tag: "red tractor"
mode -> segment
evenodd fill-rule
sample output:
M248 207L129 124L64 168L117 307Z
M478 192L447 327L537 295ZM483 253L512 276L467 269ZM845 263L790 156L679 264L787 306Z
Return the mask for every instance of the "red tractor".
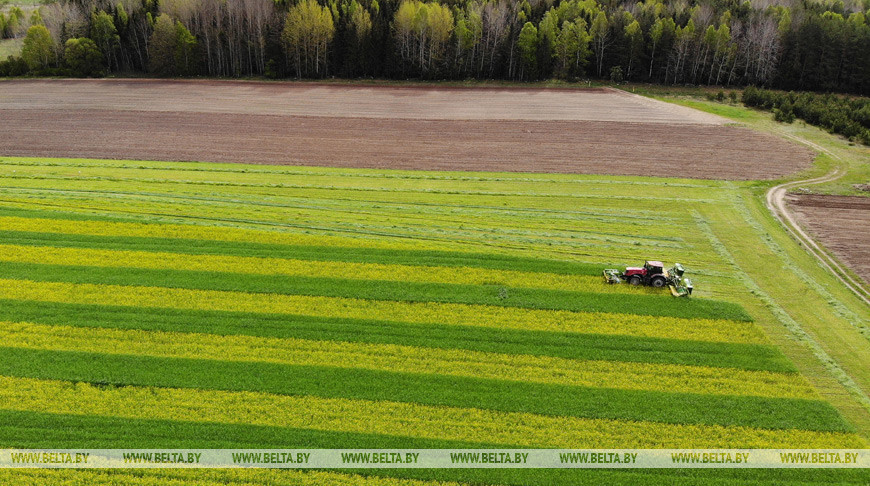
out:
M661 261L646 261L643 267L627 267L624 272L614 269L604 269L605 282L613 284L626 282L632 285L645 285L659 288L668 286L674 296L685 297L691 294L693 289L692 282L687 278L683 279L684 269L678 262L672 268L666 270Z
M659 288L666 286L667 280L662 262L658 261L646 261L643 267L627 267L621 278L632 285L646 285Z

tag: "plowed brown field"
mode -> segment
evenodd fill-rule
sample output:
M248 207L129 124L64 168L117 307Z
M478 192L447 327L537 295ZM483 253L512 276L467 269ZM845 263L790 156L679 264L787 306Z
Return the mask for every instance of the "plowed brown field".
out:
M0 154L5 155L232 162L381 168L584 173L726 179L773 179L803 169L811 163L812 153L801 146L747 129L726 125L720 117L610 89L538 89L379 87L219 81L92 80L0 82L0 118L3 122Z
M787 195L786 200L801 225L805 228L820 242L859 275L866 282L870 282L870 238L867 233L870 228L870 198L859 197L818 195Z

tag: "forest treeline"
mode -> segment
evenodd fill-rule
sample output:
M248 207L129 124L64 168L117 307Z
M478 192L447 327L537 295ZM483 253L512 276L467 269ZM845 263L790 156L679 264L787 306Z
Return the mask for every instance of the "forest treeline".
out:
M870 0L697 0L624 2L585 0L189 0L57 0L28 15L15 8L0 17L0 36L25 37L21 57L0 62L0 76L32 73L94 75L102 73L144 72L172 76L360 77L444 79L503 79L516 80L597 78L675 84L755 85L776 88L870 94Z
M817 94L805 92L791 92L785 93L751 87L747 87L742 93L742 102L747 106L773 111L775 120L791 124L797 117L811 124L870 146L870 99L859 97L848 97L829 94Z

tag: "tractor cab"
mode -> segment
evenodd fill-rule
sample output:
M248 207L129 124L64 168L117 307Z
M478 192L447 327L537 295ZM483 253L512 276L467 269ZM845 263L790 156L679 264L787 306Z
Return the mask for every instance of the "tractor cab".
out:
M662 262L658 261L646 261L643 267L645 271L646 276L649 277L656 275L664 274L664 267Z

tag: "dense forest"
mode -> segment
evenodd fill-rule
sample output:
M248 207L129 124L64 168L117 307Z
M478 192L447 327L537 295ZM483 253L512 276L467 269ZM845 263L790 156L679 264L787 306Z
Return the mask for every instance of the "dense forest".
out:
M517 80L594 78L676 84L753 85L778 88L870 94L870 0L701 0L624 2L587 0L448 0L423 2L411 0L57 0L27 15L15 8L0 16L0 37L24 37L22 54L0 63L0 76L29 73L95 75L103 73L145 72L173 76L360 77L446 79L502 79Z

